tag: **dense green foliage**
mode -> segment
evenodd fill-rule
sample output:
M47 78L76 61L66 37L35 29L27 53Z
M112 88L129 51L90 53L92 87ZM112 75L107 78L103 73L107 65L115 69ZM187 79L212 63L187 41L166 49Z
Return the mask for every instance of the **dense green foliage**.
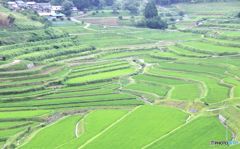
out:
M114 2L113 0L102 0L104 1L96 0L73 0L74 5L80 10L83 10L95 7L95 8L99 8L105 5L110 6L112 6Z
M144 17L146 18L137 23L137 26L144 27L146 27L154 29L166 29L168 26L167 22L161 19L162 18L158 15L158 11L156 6L154 2L150 2L145 6L144 13Z
M63 5L63 12L66 16L70 16L72 14L72 10L73 4L71 1L64 1L62 5Z
M147 4L144 11L144 15L146 19L150 19L158 16L158 11L155 4L156 3L151 2L147 3Z
M238 18L240 18L240 11L237 15Z

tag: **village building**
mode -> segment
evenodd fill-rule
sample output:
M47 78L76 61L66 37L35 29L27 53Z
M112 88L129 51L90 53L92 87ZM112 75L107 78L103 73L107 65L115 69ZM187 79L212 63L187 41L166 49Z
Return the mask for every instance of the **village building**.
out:
M15 10L19 9L19 8L16 2L9 1L8 3L7 1L7 4L10 9L14 9Z
M72 7L72 12L74 13L78 12L78 11L77 7Z
M48 17L46 16L51 16L51 12L38 12L38 13L39 16L43 16Z
M26 8L27 4L26 6L26 3L20 0L16 1L16 3L17 4L19 8Z
M32 9L36 9L37 7L37 3L33 1L28 1L30 2L26 2L26 4L27 8Z
M56 11L54 12L61 11L62 10L62 6L51 6L51 11Z
M37 10L35 11L39 12L50 13L51 11L51 4L49 3L37 3Z
M17 10L22 9L22 10L27 9L31 9L35 11L41 16L49 17L49 18L53 19L53 18L57 19L65 17L65 15L61 13L62 7L63 6L57 5L52 5L49 3L37 3L33 1L31 1L25 2L21 0L16 0L18 1L11 1L7 2L8 7L13 10ZM73 13L77 13L78 11L79 10L75 7L72 8Z
M60 19L65 17L65 15L61 13L54 13L56 14L52 14L47 18L50 20L56 19Z
M0 56L0 60L2 61L6 61L6 57L2 56Z

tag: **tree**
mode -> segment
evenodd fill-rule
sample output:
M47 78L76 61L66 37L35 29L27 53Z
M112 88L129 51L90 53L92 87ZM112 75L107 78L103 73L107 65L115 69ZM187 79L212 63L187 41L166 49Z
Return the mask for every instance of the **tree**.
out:
M9 14L7 18L8 18L9 25L12 25L15 21L15 17L11 14Z
M105 6L106 5L105 0L99 0L99 8L101 8Z
M136 15L139 13L140 1L138 0L125 0L124 5L123 4L124 9L128 10L128 12L129 10L131 14Z
M145 19L137 23L139 24L136 25L144 27L145 26L149 28L158 29L165 29L169 26L168 25L165 21L162 20L160 16L158 16L158 11L154 2L150 1L152 2L147 3L146 7L145 8L144 13Z
M145 18L148 19L153 18L158 16L158 11L154 2L151 2L147 3L147 4L145 8L144 13Z
M74 5L80 10L83 10L89 8L91 5L91 1L89 0L73 0Z
M51 4L56 5L63 5L61 4L65 1L63 0L51 0Z
M114 0L105 0L105 4L108 6L112 6L114 4Z
M72 7L74 6L72 2L70 1L64 1L63 4L63 12L66 16L70 16L72 13Z
M180 16L184 16L185 13L182 11L181 11L178 13Z
M240 18L240 11L237 15L238 18Z
M100 1L98 0L91 0L91 4L96 7L99 7L100 5Z
M152 18L146 19L146 26L150 28L157 29L166 29L168 26L166 22L164 21L159 17L156 17Z

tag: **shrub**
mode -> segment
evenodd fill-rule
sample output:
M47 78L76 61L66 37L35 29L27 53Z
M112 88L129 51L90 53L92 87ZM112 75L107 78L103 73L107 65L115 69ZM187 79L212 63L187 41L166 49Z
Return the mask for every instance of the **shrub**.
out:
M123 16L119 16L119 18L118 16L119 20L123 20Z
M184 16L185 13L182 11L181 11L178 13L180 16Z
M169 17L173 15L170 13L167 13L164 15Z
M16 145L14 144L10 144L9 147L10 148L14 149L15 147L16 149Z
M240 18L240 11L237 15L238 18Z
M166 29L168 26L166 22L164 21L159 17L153 17L155 18L146 19L146 26L150 28L157 29Z
M14 23L15 21L15 17L11 14L9 15L8 16L8 20L10 25Z
M170 21L174 22L175 20L176 19L171 17L170 20Z
M115 15L119 14L118 10L117 9L113 9L112 12L112 14L116 14Z
M136 21L136 26L141 27L146 27L146 23L145 19L138 21L137 23Z
M174 30L178 28L175 26L175 24L171 25L170 28Z

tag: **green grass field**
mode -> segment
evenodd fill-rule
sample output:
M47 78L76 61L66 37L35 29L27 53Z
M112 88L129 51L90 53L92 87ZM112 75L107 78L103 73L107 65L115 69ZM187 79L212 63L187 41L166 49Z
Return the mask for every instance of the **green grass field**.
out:
M144 145L149 143L155 139L163 135L182 124L183 124L187 117L187 114L184 113L175 109L170 109L165 107L151 106L145 106L137 109L128 116L123 119L118 123L100 135L95 139L88 142L81 147L88 148L103 148L101 147L108 148L139 148ZM157 128L161 125L161 129ZM106 143L111 141L111 144ZM145 121L143 124L143 120Z
M216 147L210 145L210 141L219 140L225 140L225 134L226 130L225 129L215 117L200 117L195 120L194 120L187 125L171 134L166 137L165 137L151 145L146 148L161 148L163 145L165 149L170 149L176 146L178 146L178 148L187 148L198 149L203 147L207 149L215 148ZM228 148L226 147L217 147L220 148Z
M21 148L30 148L28 149L35 148L55 148L61 145L66 143L75 138L75 126L77 123L81 118L79 115L75 115L77 116L73 116L65 118L54 124L45 128L38 133L34 136L32 136L31 142L28 143ZM61 143L61 144L58 143L62 142Z

